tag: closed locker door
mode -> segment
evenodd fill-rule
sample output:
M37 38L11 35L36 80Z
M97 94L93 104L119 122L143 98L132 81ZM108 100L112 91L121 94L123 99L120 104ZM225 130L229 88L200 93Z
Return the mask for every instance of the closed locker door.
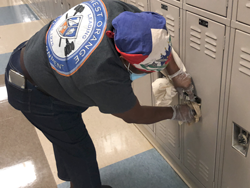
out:
M151 78L151 74L147 74L146 76L139 78L134 81L133 82L133 88L134 92L138 99L141 105L146 106L152 106L152 95ZM145 126L149 131L150 133L154 135L153 130L154 132L154 126L153 124L145 125Z
M157 0L152 2L151 3L151 11L155 12L165 17L168 31L171 36L172 43L173 47L178 54L179 54L180 32L179 28L180 24L179 21L180 13L180 9L167 3L162 2L162 1ZM159 138L160 142L164 144L163 147L171 151L178 159L180 156L180 137L179 132L180 134L179 126L177 121L165 120L155 124L156 136L157 141ZM172 105L177 104L178 102L178 97L176 96L172 103Z
M127 0L127 3L131 4L135 6L141 10L142 11L147 11L148 9L147 0Z
M228 0L186 0L186 3L205 10L210 11L212 12L226 17L227 15L227 4Z
M63 14L69 10L69 8L68 4L66 0L61 0L62 14Z
M46 0L38 0L38 8L40 13L42 13L42 17L45 18L46 18L46 15L47 13L45 8L46 4Z
M48 19L51 20L53 19L54 3L53 0L46 0L46 3L45 8L47 13L46 14Z
M61 8L62 10L61 5L61 0L53 0L54 7L53 5L54 10L52 14L52 16L54 19L61 15L62 13Z
M221 24L191 13L186 11L186 26L185 31L186 35L185 40L185 58L184 62L188 71L192 76L198 95L202 100L202 118L200 122L191 126L185 125L183 126L184 132L184 164L197 179L206 187L212 187L214 178L214 171L216 147L218 123L219 111L221 74L223 61L225 26Z
M234 48L232 73L230 90L229 111L227 125L226 145L225 146L224 162L222 186L224 188L233 188L237 187L242 188L250 188L250 157L249 152L245 157L240 151L231 146L238 144L233 140L237 140L239 133L235 127L236 126L242 127L244 131L250 132L250 100L249 96L250 90L250 34L244 33L246 32L236 31L236 34ZM243 151L247 149L250 146L247 146ZM249 136L248 141L249 143Z
M238 3L237 19L239 21L250 25L250 0L239 0Z

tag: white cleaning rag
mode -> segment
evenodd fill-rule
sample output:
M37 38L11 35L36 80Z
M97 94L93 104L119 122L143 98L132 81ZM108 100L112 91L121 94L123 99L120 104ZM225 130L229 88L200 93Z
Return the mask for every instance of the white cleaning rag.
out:
M156 101L156 105L159 106L169 106L172 101L172 99L177 93L172 83L168 77L164 77L166 78L159 78L155 80L152 84L152 88ZM186 69L183 63L176 52L175 52L173 48L172 49L172 54L177 66L185 72L186 72Z
M169 106L172 101L172 99L177 93L177 92L171 82L168 78L157 78L152 84L152 88L156 101L156 105L159 106Z

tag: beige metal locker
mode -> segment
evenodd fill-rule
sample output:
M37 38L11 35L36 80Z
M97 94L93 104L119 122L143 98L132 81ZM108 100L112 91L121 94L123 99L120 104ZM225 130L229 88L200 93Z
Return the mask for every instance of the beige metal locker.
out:
M142 11L148 11L149 9L147 0L127 0L127 3L131 4L135 6L141 10Z
M230 0L186 0L185 2L189 5L191 5L195 7L200 8L204 10L210 11L219 15L226 17L227 15L228 1Z
M139 78L134 81L133 82L133 86L134 92L138 99L141 105L148 106L152 106L152 96L151 79L151 74L147 74L146 76ZM148 125L145 125L145 126L150 133L154 136L154 125L152 124Z
M225 25L213 21L195 14L186 11L185 30L185 57L184 61L187 69L194 81L198 95L202 100L202 118L200 122L191 126L183 126L184 132L184 138L183 142L184 148L184 166L206 187L213 187L215 168L216 147L219 116L220 116L219 112L221 84L225 36Z
M248 0L239 0L238 3L237 17L237 21L250 25L250 1Z
M244 134L249 141L249 136L246 134L250 132L250 118L249 114L250 110L250 102L249 98L250 88L250 34L243 32L239 30L236 30L235 40L234 43L233 60L232 73L230 91L229 105L227 125L226 136L225 151L224 158L223 171L222 188L233 188L237 187L244 188L249 188L250 184L250 157L248 149L249 145L245 147L239 144L238 137L240 133L240 129L242 129L242 134Z
M153 1L151 1L151 11L155 12L165 17L166 21L166 25L169 33L171 36L172 44L175 50L179 55L180 53L180 8L174 6L164 2L157 0ZM177 121L165 120L155 124L155 128L156 140L168 151L172 152L173 153L175 157L180 158L180 128ZM178 104L178 98L177 95L171 105Z
M180 54L180 10L179 8L159 0L154 0L156 1L151 1L151 11L155 12L163 16L166 20L166 24L168 31L171 36L172 42L172 44L177 54Z

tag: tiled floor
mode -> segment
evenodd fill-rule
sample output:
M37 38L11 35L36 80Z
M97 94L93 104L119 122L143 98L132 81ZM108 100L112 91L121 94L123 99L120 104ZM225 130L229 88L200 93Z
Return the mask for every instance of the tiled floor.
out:
M57 178L57 174L55 162L51 144L47 140L40 131L36 130L22 115L22 114L11 107L6 100L6 92L4 84L4 70L12 50L20 43L28 39L44 25L27 7L21 0L1 0L0 5L0 14L1 18L0 25L0 112L0 151L2 151L0 158L0 187L7 188L13 187L17 188L22 186L26 188L30 187L35 188L54 188L58 184L63 182ZM152 149L152 145L148 142L134 126L123 121L113 116L100 113L96 107L88 109L83 115L83 117L97 150L97 157L100 169L140 153ZM15 11L11 16L7 13Z

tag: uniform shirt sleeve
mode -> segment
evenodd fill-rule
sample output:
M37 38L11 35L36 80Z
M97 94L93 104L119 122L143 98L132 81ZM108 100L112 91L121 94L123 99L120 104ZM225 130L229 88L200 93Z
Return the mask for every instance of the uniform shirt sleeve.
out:
M85 87L85 93L95 102L96 106L98 106L100 111L103 113L122 113L127 111L131 109L135 106L137 99L135 95L131 86L131 83L126 83L128 82L121 83L114 81L107 81Z

